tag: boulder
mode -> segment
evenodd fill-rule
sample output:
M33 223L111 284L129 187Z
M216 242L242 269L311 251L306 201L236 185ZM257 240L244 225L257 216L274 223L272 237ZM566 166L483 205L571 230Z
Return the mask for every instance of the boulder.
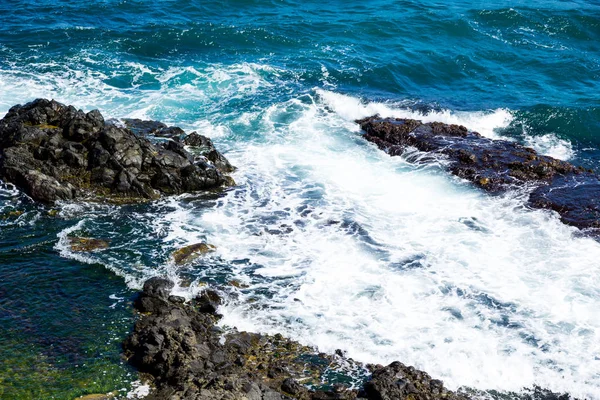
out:
M138 135L147 136L152 136L171 139L175 142L180 143L193 148L194 153L203 157L210 162L223 173L229 173L234 171L235 169L229 162L215 147L210 138L199 134L195 131L186 135L185 131L178 127L168 126L163 123L151 120L129 119L123 119L125 125Z
M373 372L371 379L365 384L364 388L367 398L377 400L400 400L404 399L419 400L446 399L451 400L465 399L465 397L446 390L440 380L432 379L427 373L418 370L413 367L407 366L399 362L394 362L385 367L376 367Z
M216 314L218 306L222 304L222 300L220 296L216 291L211 289L207 289L198 296L196 300L196 303L199 311L205 313Z
M199 191L219 187L231 180L211 161L202 155L195 156L185 150L182 144L172 141L156 144L146 138L136 135L129 129L105 122L103 117L96 109L87 113L51 100L39 99L27 104L14 106L0 122L0 178L14 184L35 200L50 203L60 200L84 199L129 202L152 199L165 195Z
M235 169L229 162L214 146L210 138L201 135L194 131L184 137L183 142L186 145L195 148L194 150L198 152L210 161L220 170L225 173L233 172Z
M105 240L85 237L68 237L70 247L72 251L81 252L89 252L97 250L105 249L109 247L109 242Z

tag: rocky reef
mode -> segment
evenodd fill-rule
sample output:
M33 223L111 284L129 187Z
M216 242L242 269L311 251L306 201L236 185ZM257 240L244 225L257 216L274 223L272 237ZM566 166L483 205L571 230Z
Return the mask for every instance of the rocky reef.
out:
M153 278L145 282L143 291L135 301L135 307L141 315L132 333L125 341L123 347L129 362L150 379L156 388L146 399L261 400L299 399L304 400L341 400L360 399L383 400L403 400L466 399L465 396L446 390L441 381L432 378L426 373L398 362L385 366L365 366L345 357L340 351L332 355L324 354L278 335L271 336L232 330L224 332L216 324L219 318L217 311L222 298L214 290L208 289L190 303L185 303L183 298L170 295L173 282L160 278ZM372 375L362 387L352 388L338 382L323 386L324 376L338 371L359 371L365 376Z
M187 139L191 145L200 147L196 157L185 149L185 134L180 128L167 128L180 135L177 140L151 141L146 137L116 123L106 121L97 109L87 113L52 100L38 99L27 104L13 106L0 122L0 179L14 184L35 200L48 203L58 200L84 199L123 202L155 199L163 195L177 194L215 188L232 181L226 174L234 169L231 165L214 147L209 139L195 133ZM154 121L140 121L137 125L152 125L161 124Z
M575 226L596 236L600 235L600 178L594 172L551 157L538 154L535 150L510 141L489 139L462 126L439 123L423 123L419 120L384 118L375 116L356 121L365 133L364 138L373 143L392 156L403 155L410 147L444 160L445 168L453 174L469 181L488 192L501 193L514 188L525 187L533 187L528 200L528 205L533 208L542 208L556 211L564 223Z

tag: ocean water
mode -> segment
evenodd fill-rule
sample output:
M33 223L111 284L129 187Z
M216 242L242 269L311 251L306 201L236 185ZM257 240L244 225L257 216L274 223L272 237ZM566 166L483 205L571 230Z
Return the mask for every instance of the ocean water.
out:
M238 169L233 175L238 186L220 195L195 194L163 199L152 204L118 207L73 203L50 207L36 205L9 185L0 186L0 398L71 398L88 393L116 392L134 398L136 374L121 361L119 344L134 322L129 300L147 277L166 274L178 282L177 292L190 298L207 283L219 285L229 294L222 324L259 332L281 333L327 352L340 348L359 361L383 363L399 360L425 370L453 389L463 387L496 393L520 392L535 385L587 399L600 399L600 243L561 223L554 213L524 207L525 191L492 198L440 169L440 161L416 165L418 152L393 159L361 139L355 119L377 114L462 124L486 136L521 142L549 155L591 168L600 168L600 4L592 1L402 1L340 2L253 0L240 1L140 0L53 1L0 0L0 115L16 104L44 96L88 110L98 108L106 118L132 117L160 120L210 137ZM172 250L203 240L216 246L218 251L183 268L169 261ZM109 249L83 255L69 250L68 235L89 236L111 240Z

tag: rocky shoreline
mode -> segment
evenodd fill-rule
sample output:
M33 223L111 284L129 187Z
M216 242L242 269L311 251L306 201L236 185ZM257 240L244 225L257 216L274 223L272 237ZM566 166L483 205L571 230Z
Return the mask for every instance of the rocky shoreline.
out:
M221 294L209 288L190 302L170 294L174 282L161 278L152 278L146 282L134 305L140 317L131 334L123 344L124 355L155 387L147 399L266 400L292 399L307 400L397 400L467 399L470 394L448 391L441 381L398 361L387 365L364 365L344 356L342 351L328 355L283 337L221 329L218 325ZM119 204L157 199L162 196L207 190L218 190L234 183L228 174L235 169L214 146L209 138L158 122L127 119L123 121L106 121L96 109L87 113L51 100L39 99L25 105L14 106L0 122L0 179L12 183L36 201L50 203L63 200L106 201ZM597 236L600 232L600 178L593 172L553 158L537 154L534 150L509 141L487 139L461 126L404 119L383 119L376 116L357 121L365 133L364 137L392 156L400 155L413 147L436 158L442 157L447 171L493 194L534 184L527 203L531 207L557 211L564 222ZM209 244L199 243L178 250L173 255L174 264L181 265L213 249ZM69 244L74 251L91 251L110 246L106 240L74 236ZM326 379L327 374L360 371L366 381L357 386ZM542 390L531 399L567 398Z
M169 294L175 283L165 278L155 277L145 282L143 289L134 300L134 306L139 318L132 331L123 343L123 352L128 362L141 372L143 380L153 388L145 400L347 400L441 400L493 399L522 400L578 400L565 393L556 393L540 387L524 388L522 393L509 393L487 392L464 388L454 391L447 390L441 380L435 379L425 372L397 361L384 365L363 364L347 357L341 349L332 354L323 353L277 334L269 335L238 331L234 328L225 330L218 326L221 316L218 312L223 299L220 292L208 287L191 301Z
M497 194L516 189L533 187L526 204L532 208L553 210L559 214L563 223L574 226L596 237L600 236L600 177L594 172L551 157L538 154L535 150L507 140L493 140L468 130L465 126L443 124L438 122L428 123L410 119L380 118L378 115L356 121L364 132L364 138L392 156L402 155L411 147L429 155L429 162L433 158L443 160L445 169L454 175L469 181L487 192ZM428 162L426 158L419 162Z
M426 373L396 361L387 366L375 365L364 365L347 358L339 351L332 355L325 354L278 335L271 336L245 332L223 331L216 325L219 319L218 310L221 298L216 291L208 289L190 303L185 303L183 298L169 295L174 282L161 278L152 278L145 283L142 292L133 304L141 316L132 333L123 344L124 352L130 363L146 375L156 388L147 399L264 400L296 399L303 400L345 400L358 399L381 400L409 399L413 400L466 399L466 395L455 393L446 389L441 381L432 378ZM327 372L343 369L370 371L371 377L361 388L354 389L337 382L328 388L318 388Z

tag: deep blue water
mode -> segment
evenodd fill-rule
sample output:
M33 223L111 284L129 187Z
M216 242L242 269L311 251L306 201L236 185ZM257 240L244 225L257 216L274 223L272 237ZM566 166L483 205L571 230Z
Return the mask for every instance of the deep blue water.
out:
M600 69L600 5L594 2L580 1L442 2L376 1L354 5L350 2L323 2L258 1L196 2L179 0L157 2L135 1L97 1L84 4L74 1L6 1L2 2L1 65L3 71L14 70L36 74L64 73L66 69L107 75L104 83L123 90L143 91L157 89L162 84L150 75L137 77L123 64L138 61L152 70L177 66L199 66L216 63L227 65L245 62L265 64L285 70L299 90L322 85L322 67L328 68L329 80L339 91L372 99L409 100L419 104L462 110L511 109L523 112L522 120L537 132L556 131L561 135L595 142L598 133Z
M109 0L101 1L1 0L0 5L0 115L16 104L47 96L86 109L98 108L107 118L136 117L157 119L211 136L239 168L240 188L222 199L173 201L138 209L115 211L61 209L56 220L9 189L0 197L0 352L12 360L0 373L0 397L55 396L69 398L87 391L121 389L131 372L119 362L119 342L133 319L125 300L115 310L110 294L128 299L144 277L167 271L182 278L224 281L236 276L256 284L243 295L297 299L298 293L285 292L291 276L304 276L321 283L320 251L301 260L300 253L331 239L330 263L345 262L341 254L348 250L323 222L314 231L294 221L311 214L346 221L338 228L366 249L363 255L384 268L413 263L434 268L461 264L477 277L461 283L454 280L464 272L450 272L434 285L443 295L430 305L436 310L473 306L476 323L464 322L474 331L491 329L500 346L482 350L480 372L449 372L434 362L442 353L420 353L410 340L431 334L425 324L396 338L375 332L359 338L351 336L357 322L351 318L338 337L356 357L384 363L385 351L440 374L456 386L464 384L482 389L516 390L522 385L555 383L554 389L600 398L600 354L578 364L577 348L597 342L600 330L589 313L600 301L595 282L577 271L598 272L597 245L577 241L544 213L512 217L523 210L512 203L492 206L469 188L444 180L440 188L422 194L441 174L429 171L420 185L411 186L402 178L415 171L382 158L358 138L350 120L378 111L462 123L485 134L521 141L541 151L589 167L600 168L600 3L593 1L331 1L274 1ZM575 319L567 321L543 311L535 296L507 294L517 284L507 277L498 287L482 278L476 267L491 257L501 270L527 259L534 277L539 274L561 289ZM231 320L251 328L283 330L292 335L315 334L313 344L326 348L332 331L313 333L319 323L309 319L323 312L305 303L307 312L298 329L289 314L265 314L231 305ZM372 222L398 195L387 182L421 199L442 198L440 208L425 214L409 233L428 231L410 242L386 235L412 223L399 217L398 224ZM167 259L174 248L200 238L220 243L218 259L185 271L172 271ZM88 258L70 254L59 241L68 232L111 238L114 248ZM42 351L47 368L66 380L28 379L14 366L24 345L23 360L29 360L51 343L62 350ZM507 314L471 300L477 296L448 295L448 288L464 286L519 305ZM77 389L70 378L84 357L92 364L109 365L115 384L90 385L101 374L99 366L83 374ZM518 354L532 367L513 376L501 374L519 361L494 362L495 354ZM93 343L97 327L116 321L123 322L106 334L107 347L100 351ZM444 235L457 238L467 251L433 244L430 238ZM363 200L350 182L386 178L382 185L362 187ZM462 228L475 225L495 238L463 236ZM554 343L557 353L544 353L542 344L529 352L520 343ZM523 320L515 334L499 322L509 317ZM68 330L52 325L64 317L77 333L71 344ZM382 285L374 284L360 288L377 302ZM537 294L535 279L528 276L518 281L524 285ZM396 310L402 299L387 295L389 310ZM277 236L274 242L258 242L261 231ZM288 223L307 237L284 235ZM444 230L435 221L463 221ZM301 284L293 289L305 294L317 289ZM248 248L227 246L227 241L248 242ZM416 208L399 212L402 217L416 213ZM489 336L480 337L487 344L494 342ZM402 348L399 337L411 343ZM500 382L514 377L514 385Z

